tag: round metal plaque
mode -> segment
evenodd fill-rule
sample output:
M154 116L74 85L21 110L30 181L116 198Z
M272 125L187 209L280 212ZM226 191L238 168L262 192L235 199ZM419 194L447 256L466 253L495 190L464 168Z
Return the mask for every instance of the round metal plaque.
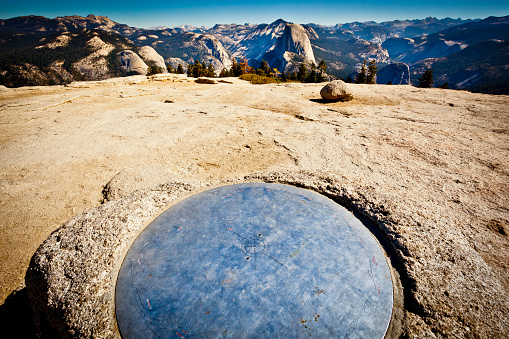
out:
M393 295L391 275L386 259L377 241L361 222L344 208L325 197L314 192L281 184L240 184L215 188L192 196L169 208L150 224L137 238L126 255L120 270L116 286L116 312L118 325L123 338L267 338L314 337L383 338L391 318Z

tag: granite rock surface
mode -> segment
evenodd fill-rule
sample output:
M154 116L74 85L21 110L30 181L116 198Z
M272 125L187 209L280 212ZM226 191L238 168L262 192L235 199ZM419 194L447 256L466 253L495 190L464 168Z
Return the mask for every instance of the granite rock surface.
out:
M0 134L0 219L2 223L0 242L0 286L3 300L24 284L24 279L41 323L69 336L108 337L116 333L101 304L108 304L115 275L110 267L130 244L118 241L133 236L165 208L181 198L212 185L252 180L286 182L324 193L359 214L386 249L404 298L395 317L403 334L411 338L434 337L504 337L508 332L509 269L508 154L509 132L508 97L437 89L423 89L407 86L349 85L354 99L346 102L323 102L319 93L324 84L287 84L253 85L235 78L227 78L232 84L202 85L179 77L177 82L139 76L64 86L1 89ZM100 258L96 267L87 258ZM30 318L20 318L21 324L30 322Z

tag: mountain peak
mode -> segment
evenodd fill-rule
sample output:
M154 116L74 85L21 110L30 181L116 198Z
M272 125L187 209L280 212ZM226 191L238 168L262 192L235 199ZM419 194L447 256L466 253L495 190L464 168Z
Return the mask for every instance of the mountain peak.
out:
M280 18L281 19L278 19L270 24L268 25L271 27L275 27L281 25L282 25L290 23L286 21Z

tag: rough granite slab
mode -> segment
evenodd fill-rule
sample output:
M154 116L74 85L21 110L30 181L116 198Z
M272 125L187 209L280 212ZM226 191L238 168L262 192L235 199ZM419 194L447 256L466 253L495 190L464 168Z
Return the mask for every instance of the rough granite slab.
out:
M368 187L352 187L345 178L324 174L299 171L257 174L237 179L199 184L167 183L152 189L142 190L77 215L52 234L40 247L33 257L26 278L27 288L40 331L45 335L57 334L66 337L119 338L114 313L114 288L118 269L124 255L134 239L145 226L170 205L190 195L211 187L243 182L266 182L285 183L314 190L345 206L360 218L377 238L390 258L395 296L392 322L387 337L398 337L402 334L412 338L453 336L466 337L472 332L477 336L502 337L509 332L509 301L500 283L480 256L446 215L437 213L440 209L434 206L416 215L410 205L393 203L383 199Z

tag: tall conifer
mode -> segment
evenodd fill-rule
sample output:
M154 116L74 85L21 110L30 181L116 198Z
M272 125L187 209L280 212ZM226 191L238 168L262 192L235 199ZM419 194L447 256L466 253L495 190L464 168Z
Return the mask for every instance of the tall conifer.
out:
M430 68L425 71L419 79L418 77L419 82L418 87L425 88L430 88L433 83L434 83L433 78L433 70Z
M366 60L364 60L361 70L358 74L355 80L355 83L358 84L362 84L366 83Z
M369 63L368 68L368 73L366 79L366 83L369 84L376 84L376 79L378 71L378 69L375 63L375 60L371 60Z

